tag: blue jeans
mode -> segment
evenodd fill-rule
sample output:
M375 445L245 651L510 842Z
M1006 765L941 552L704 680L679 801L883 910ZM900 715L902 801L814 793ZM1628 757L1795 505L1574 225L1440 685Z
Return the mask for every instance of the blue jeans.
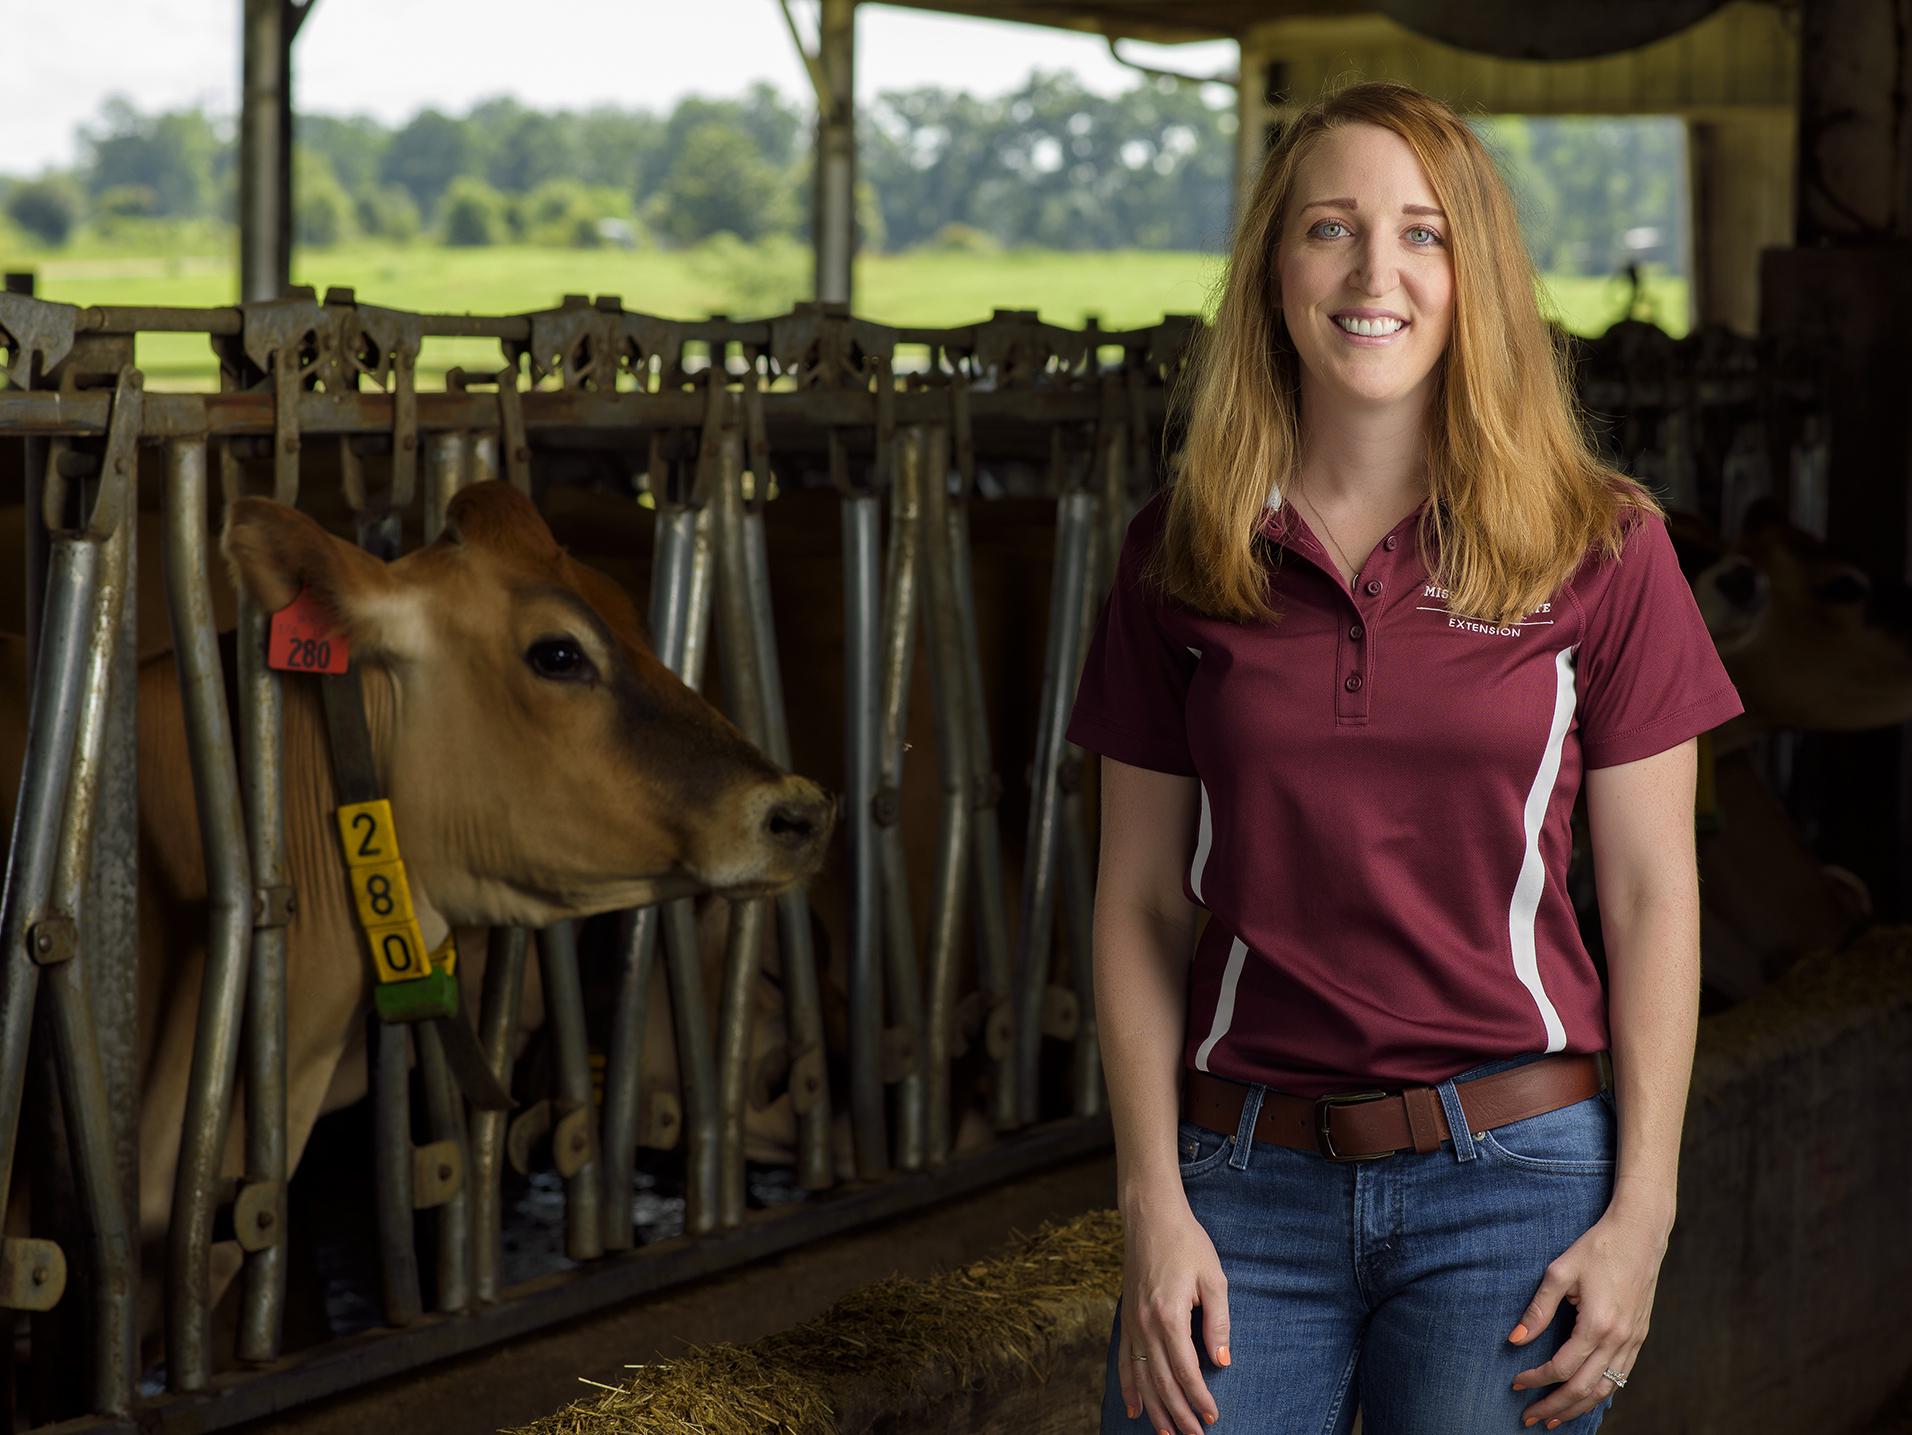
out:
M1190 1313L1201 1373L1220 1415L1212 1430L1257 1435L1348 1435L1359 1407L1367 1435L1521 1435L1523 1413L1559 1386L1510 1389L1515 1375L1549 1361L1571 1333L1576 1308L1564 1299L1547 1331L1518 1347L1507 1340L1552 1262L1604 1214L1612 1192L1616 1131L1611 1091L1489 1131L1479 1142L1456 1119L1455 1082L1525 1063L1531 1056L1486 1062L1439 1086L1456 1140L1427 1153L1404 1151L1375 1161L1346 1163L1250 1138L1266 1087L1249 1085L1238 1129L1223 1135L1183 1120L1179 1126L1180 1172L1191 1210L1215 1246L1228 1287L1230 1366L1219 1367L1203 1344L1202 1309ZM1108 1349L1100 1429L1104 1435L1130 1435L1149 1428L1147 1412L1126 1418L1117 1366L1122 1313L1119 1300ZM1599 1426L1610 1398L1552 1434L1583 1435Z

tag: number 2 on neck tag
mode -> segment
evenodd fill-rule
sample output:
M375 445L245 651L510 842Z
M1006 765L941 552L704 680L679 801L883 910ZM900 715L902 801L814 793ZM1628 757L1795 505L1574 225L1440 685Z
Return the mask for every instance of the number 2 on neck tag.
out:
M348 670L349 645L345 635L334 631L329 619L309 590L302 588L290 604L271 615L267 658L268 668L284 671L341 674Z

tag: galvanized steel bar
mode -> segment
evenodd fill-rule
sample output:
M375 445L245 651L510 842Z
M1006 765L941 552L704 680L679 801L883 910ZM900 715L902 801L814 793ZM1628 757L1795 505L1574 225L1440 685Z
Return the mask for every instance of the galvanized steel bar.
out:
M969 708L957 587L951 563L947 478L949 471L948 429L935 425L922 431L924 462L920 481L927 600L925 604L941 804L927 938L927 1007L922 1055L928 1123L926 1134L928 1163L935 1168L946 1160L952 1147L950 1074L951 1040L955 1022L964 895L969 873L971 810Z
M884 1079L897 1081L896 1147L892 1164L903 1170L921 1170L924 1162L924 1128L920 978L910 893L908 860L903 841L901 798L910 688L913 675L923 527L920 491L922 462L920 429L912 426L897 429L889 499L889 541L880 633L881 653L878 706L880 784L876 797L876 833L883 908L883 998L879 1004L883 1028Z
M1094 498L1090 493L1070 486L1059 496L1048 635L1033 762L1034 781L1028 827L1016 962L1021 1122L1028 1124L1039 1119L1039 1061L1053 953L1052 941L1059 845L1059 784L1063 726L1074 687L1079 656L1076 643L1085 591L1084 573L1093 536Z
M445 525L447 511L452 498L467 482L468 435L461 430L434 432L427 441L427 488L423 529L426 543L435 541Z
M707 1018L700 938L694 904L687 898L665 904L663 925L680 1083L683 1094L687 1173L685 1233L703 1234L715 1229L720 1207L720 1139L714 1053ZM689 687L699 690L707 651L712 607L713 547L711 512L707 504L695 511L682 560L689 573L684 583L682 678Z
M857 1174L862 1179L878 1179L889 1170L886 1106L882 1064L881 897L879 857L873 808L878 778L878 498L873 492L846 493L840 502L844 589L844 630L846 738L845 795L851 893L849 970L851 1115Z
M384 1321L389 1326L404 1326L419 1320L423 1309L413 1229L414 1175L409 1096L409 1033L406 1026L381 1020L375 1011L367 1011L368 1091L374 1106L374 1182Z
M721 430L709 504L718 574L714 592L726 710L744 737L762 750L766 723L742 531L743 434L734 423ZM720 1225L731 1228L741 1223L745 1208L744 1124L755 988L759 976L769 899L756 897L730 901L723 982L719 1007L717 1067L721 1116ZM713 368L711 383L721 371Z
M824 1030L811 929L811 908L806 884L794 884L776 896L777 929L789 1044L789 1091L798 1122L797 1161L799 1184L807 1189L824 1189L835 1182L831 1147L832 1107L826 1073ZM756 630L755 647L765 714L764 752L786 771L792 763L772 608L764 512L760 502L746 509L742 517L747 589ZM767 472L754 475L759 499L770 478Z
M10 1190L39 973L34 948L55 938L39 926L50 913L49 903L82 706L87 633L95 603L101 555L98 541L64 536L54 540L50 551L48 592L29 713L25 764L15 812L4 895L0 897L0 960L5 962L0 991L0 1191Z
M473 1234L473 1290L478 1302L493 1302L499 1298L502 1222L500 1181L508 1112L473 1108L470 1115L471 1164L469 1170ZM490 929L480 1014L479 1039L493 1073L509 1089L522 994L529 933L522 927Z
M556 1139L563 1140L564 1122L582 1112L581 1138L585 1148L563 1154L577 1164L565 1182L565 1252L572 1260L590 1260L602 1254L602 1224L587 1040L574 925L566 920L546 928L540 933L539 950L546 1008L554 1041L556 1098L553 1103L553 1128Z
M956 610L964 662L969 774L973 805L971 881L980 990L983 1001L981 1036L992 1071L992 1123L998 1131L1016 1126L1020 1109L1012 955L1007 919L998 810L1000 783L994 767L982 676L967 503L957 501L949 508L949 560L957 598Z
M456 1189L434 1212L437 1254L437 1310L448 1313L463 1313L472 1303L472 1246L471 1171L463 1100L450 1074L437 1023L428 1021L417 1024L414 1035L425 1098L429 1133L432 1143L450 1141L460 1154ZM464 1021L462 1013L451 1019Z
M266 1364L280 1355L288 1246L286 1117L286 974L287 926L294 903L289 887L283 788L284 749L282 679L265 664L269 618L242 592L239 601L238 673L241 775L256 899L241 1055L245 1071L245 1180L249 1185L268 1184L277 1191L276 1209L258 1214L273 1221L270 1241L245 1252L237 1352L241 1360Z
M633 1246L632 1180L639 1134L643 1043L658 927L657 906L630 910L621 929L619 975L606 1062L603 1115L604 1249L625 1250ZM647 618L656 657L675 674L682 669L690 570L688 564L694 517L689 510L659 506L655 511Z
M86 890L101 810L100 798L114 716L120 649L126 635L121 621L137 524L119 522L102 547L96 604L91 618L72 770L50 898L51 911L75 920L80 937L73 958L50 965L46 972L51 1037L81 1218L90 1246L89 1318L81 1323L90 1339L88 1397L91 1408L104 1414L129 1411L136 1381L137 1335L132 1225L121 1185L114 1124L88 987L92 974L94 924Z
M203 1389L209 1377L209 1259L215 1203L232 1104L251 929L252 881L207 568L206 442L201 438L169 442L166 451L167 588L207 879L210 927L172 1212L167 1279L167 1363L169 1387L176 1391Z

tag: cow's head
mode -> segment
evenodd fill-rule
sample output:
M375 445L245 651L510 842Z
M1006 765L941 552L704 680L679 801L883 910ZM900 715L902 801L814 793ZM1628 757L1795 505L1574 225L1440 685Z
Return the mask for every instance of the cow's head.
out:
M1896 610L1890 596L1877 594L1870 576L1791 523L1774 500L1761 498L1746 509L1737 542L1729 548L1691 516L1669 514L1669 526L1704 619L1751 718L1764 725L1826 731L1856 731L1912 721L1912 656L1905 614Z
M623 589L566 556L529 500L502 482L485 482L459 492L437 542L388 564L329 534L297 510L262 499L237 499L229 509L223 546L238 582L266 612L278 610L307 588L333 616L365 674L376 757L409 866L439 912L454 922L544 925L551 921L713 890L730 896L763 893L811 875L824 858L834 803L815 782L779 771L721 714L666 669L651 650L636 611Z

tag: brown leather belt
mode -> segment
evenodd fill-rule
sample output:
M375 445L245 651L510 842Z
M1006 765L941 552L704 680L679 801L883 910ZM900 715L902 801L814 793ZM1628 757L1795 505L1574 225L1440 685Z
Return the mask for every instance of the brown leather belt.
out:
M1408 1149L1423 1153L1435 1150L1451 1133L1436 1087L1418 1086L1403 1090L1336 1093L1313 1099L1266 1090L1252 1136L1255 1140L1318 1153L1331 1161L1375 1160ZM1475 1134L1584 1100L1612 1085L1607 1052L1559 1054L1456 1084L1470 1131ZM1236 1133L1248 1089L1245 1084L1185 1069L1181 1113L1186 1120L1227 1136Z

